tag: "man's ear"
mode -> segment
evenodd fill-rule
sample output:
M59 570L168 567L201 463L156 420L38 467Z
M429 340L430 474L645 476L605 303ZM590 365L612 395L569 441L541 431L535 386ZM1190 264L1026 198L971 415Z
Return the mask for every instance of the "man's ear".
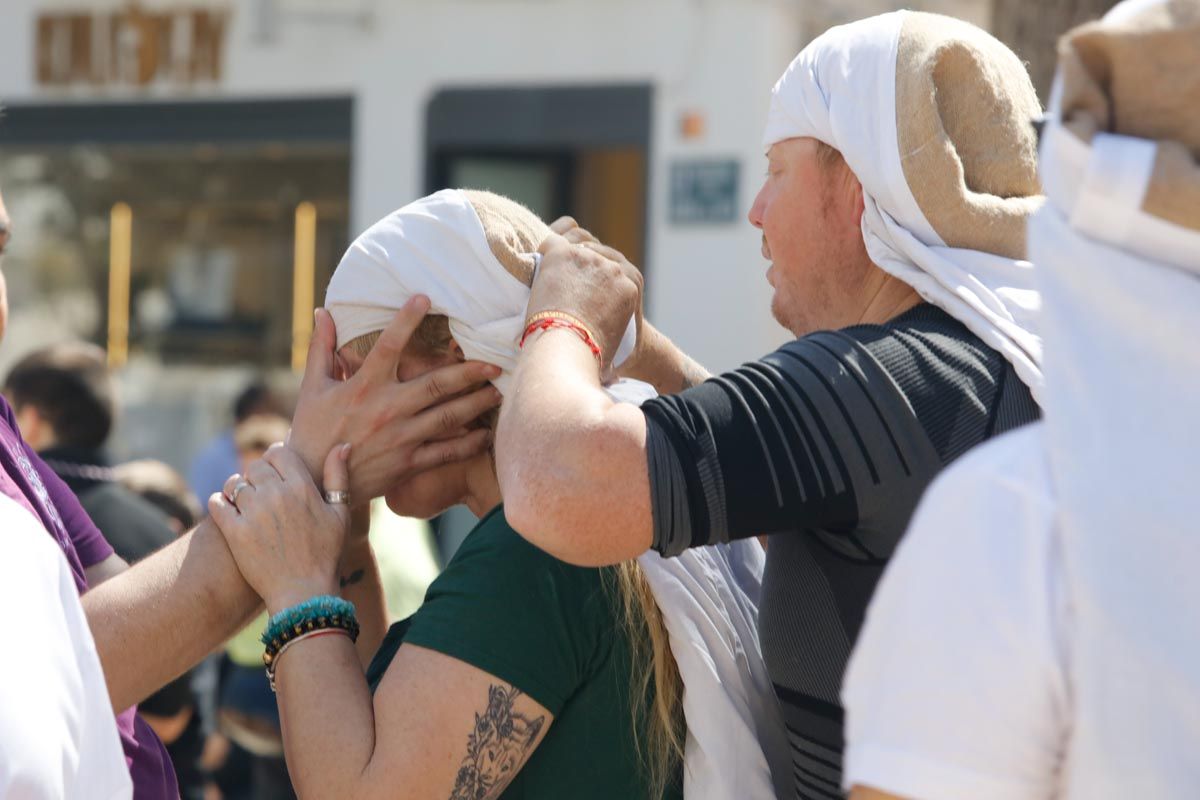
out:
M847 166L846 171L846 189L848 193L849 207L851 211L853 223L856 228L861 228L862 217L865 211L865 202L863 189L860 181Z

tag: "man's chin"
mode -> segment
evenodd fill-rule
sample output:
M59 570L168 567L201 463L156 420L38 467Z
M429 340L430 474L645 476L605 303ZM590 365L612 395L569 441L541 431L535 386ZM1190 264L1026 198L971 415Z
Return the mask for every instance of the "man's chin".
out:
M787 304L781 300L779 290L776 290L771 302L771 313L776 322L791 333L794 337L799 338L812 332L801 314L792 313Z

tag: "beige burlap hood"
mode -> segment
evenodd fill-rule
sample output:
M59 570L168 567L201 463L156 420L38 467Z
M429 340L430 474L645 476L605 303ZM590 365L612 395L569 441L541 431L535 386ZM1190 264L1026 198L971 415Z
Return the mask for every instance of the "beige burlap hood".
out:
M814 137L839 150L864 187L863 236L870 256L881 268L914 287L928 301L946 310L1012 362L1020 377L1036 394L1041 382L1041 344L1033 326L1038 303L1030 264L1024 260L1026 221L1041 202L1036 170L1036 138L1031 123L1042 112L1024 66L1011 51L984 31L959 20L928 13L893 12L834 28L817 38L800 53L774 87L763 146L794 137Z

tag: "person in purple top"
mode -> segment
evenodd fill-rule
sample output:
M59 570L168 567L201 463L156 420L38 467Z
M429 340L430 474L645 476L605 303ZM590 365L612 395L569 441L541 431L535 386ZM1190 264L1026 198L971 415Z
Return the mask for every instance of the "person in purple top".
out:
M21 438L9 403L0 396L0 492L32 512L63 552L70 566L100 658L134 786L134 800L178 798L176 780L164 747L136 713L136 704L190 668L254 617L262 603L244 580L219 530L208 521L132 567L117 556L69 489ZM381 355L346 382L334 378L332 325L320 311L309 363L289 442L319 482L326 454L340 441L352 444L355 481L350 490L358 497L376 497L439 464L461 460L483 451L489 443L487 431L465 429L480 414L498 405L499 396L485 381L500 374L495 366L474 362L449 367L403 383L396 378L395 361L429 304L415 301L403 310L381 340ZM11 222L0 196L0 258L11 234ZM6 284L0 270L0 339L8 321ZM353 601L353 585L344 592Z

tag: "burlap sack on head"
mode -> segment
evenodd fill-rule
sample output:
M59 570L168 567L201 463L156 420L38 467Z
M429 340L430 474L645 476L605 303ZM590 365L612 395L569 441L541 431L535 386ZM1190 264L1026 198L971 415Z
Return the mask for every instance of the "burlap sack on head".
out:
M896 125L903 172L912 194L934 230L949 246L991 252L1011 258L1024 258L1026 221L1042 202L1037 176L1037 141L1031 122L1041 115L1041 107L1024 66L1011 50L981 29L956 19L934 14L910 12L904 18L898 45L896 72Z
M1153 175L1141 208L1145 213L1191 230L1200 230L1200 0L1173 0L1165 4L1151 5L1118 25L1097 22L1077 28L1059 42L1063 126L1087 143L1099 132L1114 133L1158 142Z
M489 248L507 272L528 286L532 285L536 263L533 255L551 232L549 226L530 210L514 200L488 191L464 189L462 191L480 219Z

